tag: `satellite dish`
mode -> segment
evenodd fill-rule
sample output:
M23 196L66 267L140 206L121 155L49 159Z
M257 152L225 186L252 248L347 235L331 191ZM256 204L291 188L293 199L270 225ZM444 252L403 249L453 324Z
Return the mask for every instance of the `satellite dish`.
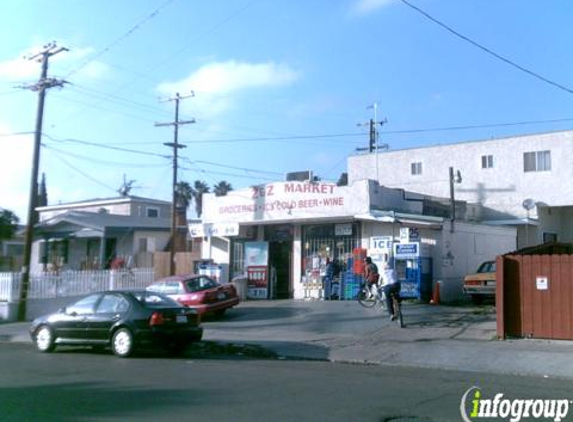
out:
M523 208L527 210L528 211L532 209L536 206L536 201L530 198L528 198L524 200L522 204Z

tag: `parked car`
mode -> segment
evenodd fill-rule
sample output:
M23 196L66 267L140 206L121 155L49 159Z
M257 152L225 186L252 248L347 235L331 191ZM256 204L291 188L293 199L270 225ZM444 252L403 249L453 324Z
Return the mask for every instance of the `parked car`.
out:
M464 277L463 290L465 294L469 295L473 302L476 304L481 304L485 298L490 299L495 297L496 287L496 265L495 261L486 261L481 264L475 273L469 274Z
M32 340L40 352L52 352L57 345L88 345L100 348L111 347L114 354L120 357L128 357L137 349L148 347L163 347L173 352L180 352L191 343L202 340L203 331L198 313L161 294L148 291L107 291L88 295L54 313L35 319L32 323L29 330Z
M157 281L147 287L147 291L159 292L175 300L184 305L194 309L201 315L211 313L218 315L224 314L226 310L239 304L240 300L233 284L220 284L208 276L202 275L189 274L187 275L172 276Z

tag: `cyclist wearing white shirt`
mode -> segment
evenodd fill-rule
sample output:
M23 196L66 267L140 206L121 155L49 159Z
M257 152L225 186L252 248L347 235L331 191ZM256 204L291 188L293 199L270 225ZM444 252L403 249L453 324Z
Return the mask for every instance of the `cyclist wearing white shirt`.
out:
M383 287L382 287L385 294L385 298L388 312L392 321L396 319L393 307L392 294L399 295L400 289L400 283L397 279L395 270L390 266L388 262L384 262L382 266L383 270L381 276Z

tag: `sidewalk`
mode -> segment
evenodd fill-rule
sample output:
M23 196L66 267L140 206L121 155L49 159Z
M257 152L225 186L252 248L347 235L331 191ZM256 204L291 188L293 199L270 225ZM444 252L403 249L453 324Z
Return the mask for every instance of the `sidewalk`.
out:
M204 320L205 340L237 344L255 344L271 350L283 357L357 363L399 365L421 367L567 378L573 379L573 367L570 363L573 352L573 342L567 341L521 339L496 341L495 311L493 307L454 306L438 306L404 303L405 328L401 329L394 324L378 309L364 309L355 301L286 301L248 301L231 310L222 318ZM0 341L30 342L27 323L0 324Z

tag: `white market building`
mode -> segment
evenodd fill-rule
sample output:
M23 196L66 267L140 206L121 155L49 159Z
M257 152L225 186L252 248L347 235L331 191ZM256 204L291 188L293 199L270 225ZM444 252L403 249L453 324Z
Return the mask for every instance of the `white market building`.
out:
M203 258L229 267L230 278L241 276L248 278L249 294L251 298L343 298L348 295L349 286L344 283L353 271L355 252L362 247L375 258L382 259L384 254L394 255L399 276L407 286L407 279L427 279L418 294L426 301L434 283L439 279L443 283L442 298L452 300L460 297L462 276L476 269L482 261L491 259L498 254L517 249L515 228L499 227L456 221L453 233L449 218L427 212L431 209L444 212L444 205L432 199L401 190L380 186L374 180L355 180L349 187L327 182L295 181L279 182L233 191L224 196L203 195L202 224L190 225L191 236L204 237ZM327 259L338 261L341 270L339 286L327 286L323 283Z

